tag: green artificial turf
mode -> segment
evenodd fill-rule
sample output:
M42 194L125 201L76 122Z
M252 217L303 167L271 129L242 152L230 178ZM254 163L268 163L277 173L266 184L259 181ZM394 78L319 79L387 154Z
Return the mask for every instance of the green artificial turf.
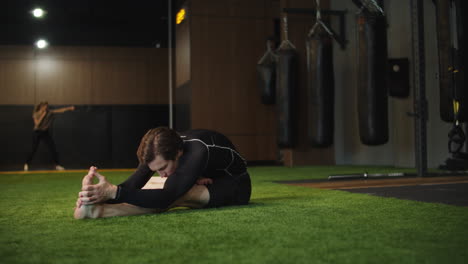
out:
M0 174L0 263L116 263L278 263L468 263L468 208L379 197L362 194L285 185L272 182L280 180L324 179L330 174L357 172L389 172L393 169L353 167L254 167L249 169L252 179L253 190L251 204L246 206L196 210L175 210L162 214L111 218L92 220L73 220L73 209L80 186L83 173L19 174ZM129 172L106 172L106 176L112 183L121 183Z

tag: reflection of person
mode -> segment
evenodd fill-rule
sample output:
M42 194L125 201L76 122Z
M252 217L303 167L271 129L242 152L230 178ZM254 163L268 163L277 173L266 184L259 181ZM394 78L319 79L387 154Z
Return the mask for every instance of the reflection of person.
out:
M29 165L33 158L39 144L41 140L45 142L51 153L57 170L64 170L64 168L60 165L59 161L58 156L54 142L48 131L54 119L54 115L58 113L62 113L68 111L72 111L76 108L73 106L55 109L49 109L48 102L42 102L34 107L32 118L33 116L34 124L33 135L32 150L28 157L24 166L24 171L29 171Z
M250 177L247 171L245 162L228 138L217 132L206 130L193 130L178 134L174 130L164 127L159 127L148 131L141 141L137 154L140 164L135 172L126 181L116 186L107 181L105 177L99 174L95 167L91 167L89 173L83 178L82 187L75 210L75 218L92 218L143 214L161 212L174 207L181 206L193 208L216 207L230 205L247 205L250 199L251 189ZM166 182L161 182L159 187L152 187L155 177L151 177L156 171ZM99 178L99 183L92 184L92 177Z

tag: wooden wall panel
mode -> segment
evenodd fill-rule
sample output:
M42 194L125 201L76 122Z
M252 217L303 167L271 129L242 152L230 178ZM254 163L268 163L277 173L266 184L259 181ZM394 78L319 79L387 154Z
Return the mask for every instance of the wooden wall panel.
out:
M164 54L168 54L167 53L166 49L146 48L137 48L115 47L91 47L90 49L92 58L99 60L105 60L112 59L110 60L121 59L131 59L144 60L151 56L161 56L167 59Z
M36 50L32 47L15 46L0 47L0 104L34 104L47 99L52 104L168 104L168 70L167 49L137 48L91 47L52 47L45 50Z
M91 59L92 53L93 48L87 47L63 46L51 46L46 49L42 50L34 49L34 57L38 59L61 60L77 60L75 59L83 60L87 60Z
M90 101L92 89L91 68L89 62L84 60L69 60L49 59L44 57L36 59L36 102L43 101L47 101L51 104L88 104Z
M265 17L271 20L272 19L278 19L280 15L280 0L265 0Z
M239 152L243 157L249 161L273 161L277 160L277 148L275 143L276 141L276 136L272 135L263 135L259 134L257 135L243 135L245 136L228 135L229 138L237 148Z
M256 63L263 53L263 45L265 37L265 22L261 20L244 20L235 18L203 17L192 17L192 29L194 38L192 40L192 58L193 110L192 119L194 124L201 127L222 128L224 133L245 134L256 132L266 132L271 130L272 125L265 126L265 123L259 125L257 118L271 120L273 107L261 105L259 90L257 84Z
M198 15L214 17L251 17L256 18L265 17L266 10L265 7L266 3L271 1L267 0L257 0L253 1L239 0L226 0L222 1L218 0L192 0L190 16L198 16Z
M273 18L265 16L272 13L270 1L214 1L211 6L210 1L194 1L190 2L193 9L190 16L191 56L191 70L192 98L191 113L192 127L214 129L227 135L236 145L241 153L249 160L276 160L277 155L276 140L276 123L274 106L268 106L261 104L256 69L256 64L265 51L265 39L273 33Z
M0 59L34 59L36 53L34 48L23 46L1 46L0 49Z
M35 92L34 86L35 86L34 60L30 59L4 59L0 57L0 104L34 104Z
M148 59L148 67L147 71L148 83L147 89L148 93L148 103L155 104L169 104L169 98L168 59L168 49L152 49L150 56L146 59Z
M93 76L100 76L93 81L92 104L129 104L148 103L148 99L147 89L148 85L147 80L147 66L144 61L134 60L108 60L104 61L96 61L92 63L93 71Z

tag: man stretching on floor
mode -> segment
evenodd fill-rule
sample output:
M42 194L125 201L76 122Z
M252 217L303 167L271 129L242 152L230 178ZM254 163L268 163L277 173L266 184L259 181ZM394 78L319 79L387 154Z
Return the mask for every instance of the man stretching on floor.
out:
M135 172L124 182L116 186L107 181L105 177L99 174L95 167L91 167L90 171L83 179L81 192L77 201L74 215L76 219L135 215L162 212L174 207L180 206L194 208L218 207L228 205L244 205L249 203L251 192L251 184L245 161L236 150L234 146L227 137L217 132L206 130L193 130L179 134L173 130L165 127L150 129L141 140L137 153L140 164ZM155 187L148 183L155 171L166 180L161 186ZM92 184L92 177L99 178L99 183Z

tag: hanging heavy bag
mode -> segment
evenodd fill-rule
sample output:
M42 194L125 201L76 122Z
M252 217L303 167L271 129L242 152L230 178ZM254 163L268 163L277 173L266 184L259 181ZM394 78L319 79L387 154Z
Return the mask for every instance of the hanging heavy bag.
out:
M275 103L276 91L276 56L269 46L266 52L257 64L258 84L260 92L261 102L268 105Z
M282 45L277 52L278 57L277 66L277 85L276 96L278 120L278 129L277 142L279 147L287 148L294 147L296 142L295 138L296 132L296 115L294 107L295 98L297 66L297 52L293 47L286 45Z
M311 36L309 36L306 42L307 60L308 90L308 138L309 144L315 147L327 147L333 144L334 132L334 83L333 60L333 49L331 36L324 29L320 28Z
M461 51L465 50L464 41L464 37L457 35L459 52L453 48L454 44L452 41L455 38L451 34L451 21L457 21L456 17L450 18L456 14L452 8L452 14L450 5L453 1L445 0L435 0L436 10L436 21L438 48L439 66L440 106L440 116L443 121L448 122L455 122L453 106L455 99L459 104L459 110L457 116L457 120L461 122L466 122L468 118L468 94L462 82L464 65ZM458 4L456 9L458 14L462 14L462 4ZM463 27L460 22L452 27ZM452 30L453 34L457 34L456 30Z
M387 38L385 17L383 15L373 14L363 10L358 17L358 97L357 101L358 107L359 133L361 142L367 145L376 145L385 144L389 139L388 128L387 73Z

